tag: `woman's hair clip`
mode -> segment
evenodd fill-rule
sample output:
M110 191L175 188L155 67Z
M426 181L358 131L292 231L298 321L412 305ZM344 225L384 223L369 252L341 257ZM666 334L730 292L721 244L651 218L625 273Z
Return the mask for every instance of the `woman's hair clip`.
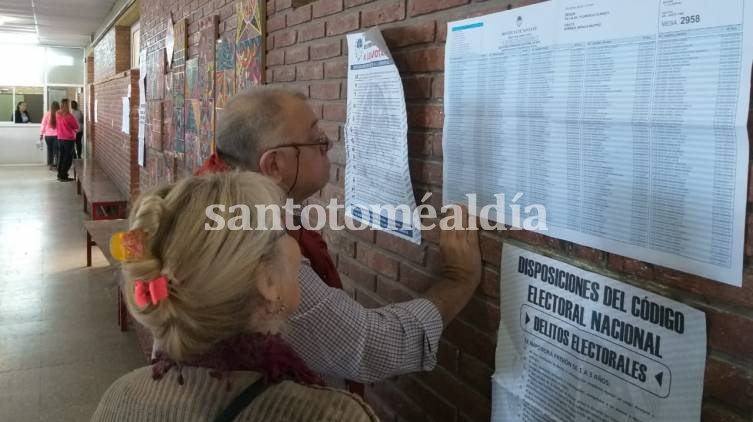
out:
M110 240L110 252L114 259L121 262L125 262L138 261L147 258L146 254L147 250L146 244L146 232L139 229L123 232L118 232L113 235Z
M146 282L142 280L136 280L135 283L134 295L136 304L140 307L146 306L151 302L154 306L169 296L168 285L168 280L166 276L162 275L154 279Z

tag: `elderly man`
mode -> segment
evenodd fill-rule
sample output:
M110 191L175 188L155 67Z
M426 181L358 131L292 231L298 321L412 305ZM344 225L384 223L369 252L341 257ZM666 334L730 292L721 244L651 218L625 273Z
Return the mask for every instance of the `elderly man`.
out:
M297 312L291 317L284 333L297 353L332 385L341 386L343 379L366 383L405 373L434 369L441 331L460 311L470 299L480 280L481 262L477 231L449 230L441 232L440 249L442 264L440 278L421 298L374 309L365 308L345 293L324 241L318 233L301 228L293 234L298 240L303 254L307 259L300 272L301 302ZM226 106L219 118L216 136L217 153L206 162L199 173L236 168L260 172L274 179L295 203L300 203L320 190L328 182L330 164L327 154L333 144L318 125L318 120L303 95L282 89L265 87L246 91L233 98ZM468 219L464 209L463 222Z

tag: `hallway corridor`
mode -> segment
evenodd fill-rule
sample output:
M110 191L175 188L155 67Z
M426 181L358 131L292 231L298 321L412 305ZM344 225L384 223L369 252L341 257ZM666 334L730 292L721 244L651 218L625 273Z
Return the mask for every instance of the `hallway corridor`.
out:
M76 195L74 183L56 182L54 173L42 166L0 167L0 422L54 421L88 421L105 389L122 374L146 364L133 331L121 333L117 325L113 271L98 249L94 248L93 267L86 268L85 241L82 220L88 217L82 213L82 198Z

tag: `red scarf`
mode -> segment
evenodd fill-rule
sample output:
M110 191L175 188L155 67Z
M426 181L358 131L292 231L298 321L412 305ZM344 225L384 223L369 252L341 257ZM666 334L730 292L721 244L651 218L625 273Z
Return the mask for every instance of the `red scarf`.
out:
M208 353L187 362L176 362L160 351L153 361L152 372L152 378L158 380L173 367L179 370L183 366L189 366L209 368L213 370L211 375L220 379L227 373L233 371L253 371L261 373L266 383L274 383L285 380L289 380L308 385L324 385L320 377L312 371L287 343L279 335L263 334L256 333L239 335L223 341L215 345ZM183 383L183 376L181 372L178 378L179 385Z

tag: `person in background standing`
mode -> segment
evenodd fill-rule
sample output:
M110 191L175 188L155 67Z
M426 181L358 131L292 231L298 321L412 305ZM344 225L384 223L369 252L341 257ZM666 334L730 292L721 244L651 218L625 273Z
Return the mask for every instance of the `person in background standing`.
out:
M58 164L58 176L57 180L65 182L74 180L68 177L68 172L71 167L75 144L76 136L76 132L79 126L75 117L70 113L69 106L69 100L65 98L61 100L60 109L57 114L57 136L60 150Z
M25 102L18 102L15 112L15 117L14 119L15 123L30 123L31 119L29 114L27 110L27 106Z
M49 170L56 170L59 156L59 151L57 137L57 113L61 107L57 101L53 101L49 110L43 117L40 132L40 140L44 137L47 149L47 164Z
M82 143L84 120L84 115L79 109L77 101L73 100L71 103L71 112L77 120L79 127L76 133L75 150L75 158L82 159Z

